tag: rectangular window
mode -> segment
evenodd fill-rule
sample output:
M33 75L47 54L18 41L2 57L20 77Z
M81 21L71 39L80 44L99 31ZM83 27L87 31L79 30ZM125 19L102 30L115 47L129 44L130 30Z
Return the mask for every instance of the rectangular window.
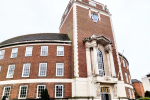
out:
M0 73L1 71L1 65L0 67Z
M13 78L14 73L15 65L9 65L7 73L7 77L5 78Z
M132 91L133 99L135 99L134 93L133 89Z
M64 46L57 46L57 56L64 56Z
M5 50L1 50L0 53L0 60L4 58Z
M62 98L63 96L63 85L55 85L55 97L58 98Z
M127 72L126 74L125 72L126 82L129 83L128 80Z
M128 88L129 98L132 99L131 94L130 88L129 90Z
M47 67L47 63L40 63L39 66L39 76L46 76Z
M9 86L5 87L4 86L3 92L3 96L7 96L7 98L9 98L11 87Z
M41 46L41 56L48 56L48 46Z
M11 58L13 58L17 57L18 49L19 48L14 48L12 49Z
M129 75L130 79L129 77L130 83L131 84L132 84L131 79L131 75Z
M123 59L123 65L125 68L125 61Z
M96 7L96 4L93 2L89 2L89 4Z
M27 91L28 87L26 86L20 86L20 89L18 99L26 99L27 93Z
M56 76L63 76L64 72L64 64L62 63L56 63Z
M33 47L26 47L25 57L26 56L32 56L32 51Z
M37 88L37 98L40 98L41 96L41 92L45 89L45 85L38 85Z
M150 78L149 81L150 83Z
M29 77L30 69L30 65L32 64L29 63L27 63L23 65L22 76L23 77Z

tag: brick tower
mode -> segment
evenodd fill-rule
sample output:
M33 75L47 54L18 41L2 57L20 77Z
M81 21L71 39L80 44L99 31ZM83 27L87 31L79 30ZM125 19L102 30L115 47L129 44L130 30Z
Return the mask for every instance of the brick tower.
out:
M129 84L125 84L124 79L125 79L122 71L121 64L123 58L119 59L119 57L123 57L118 54L113 27L111 19L111 15L109 11L105 5L97 2L93 0L70 0L70 1L62 17L60 27L60 33L67 33L70 38L72 42L72 65L74 69L74 73L73 78L74 76L75 80L72 84L72 96L75 97L85 97L90 96L88 97L93 97L96 99L103 99L103 94L107 98L116 99L123 98L127 98L128 90L126 87L134 88Z

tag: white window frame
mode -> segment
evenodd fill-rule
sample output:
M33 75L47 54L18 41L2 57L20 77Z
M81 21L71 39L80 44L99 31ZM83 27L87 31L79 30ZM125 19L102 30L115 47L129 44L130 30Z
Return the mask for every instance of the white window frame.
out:
M24 65L23 63L22 75L22 77L29 77L30 73L30 68L31 64L29 63L25 63ZM24 76L25 68L26 67L29 67L29 71L28 76ZM27 66L27 65L28 65L29 66Z
M131 75L129 75L130 84L132 84L131 79Z
M9 65L8 68L7 74L6 78L13 78L15 68L15 64L11 65ZM13 65L14 68L11 76L8 75L12 73L8 72L10 71L10 67L12 67Z
M41 46L41 51L40 56L48 56L48 50L48 46ZM42 51L43 51L42 47L43 48L46 47L45 51L47 54L45 55L43 55ZM47 52L46 50L47 48Z
M129 89L128 88L129 98L132 99L131 90Z
M132 91L133 99L135 99L134 92L132 88Z
M36 98L41 98L39 97L38 96L38 94L39 90L38 92L39 86L44 86L44 89L46 89L46 85L37 85L37 93Z
M0 65L0 73L1 71L2 65L1 67Z
M64 56L64 46L57 46L57 57L58 56ZM58 53L59 52L58 49L61 48L63 49L63 54L61 55Z
M33 47L31 46L27 47L26 48L25 57L33 56L32 55Z
M55 98L63 98L63 85L55 85ZM62 96L57 97L56 94L56 87L58 86L62 86Z
M47 72L47 63L39 63L39 72L38 76L41 77L46 76ZM46 64L46 69L45 73L46 71L45 75L40 75L41 71L41 67L43 66L41 66L42 64Z
M12 48L11 57L12 58L16 58L17 57L18 49L19 48ZM13 54L16 54L16 56L13 56ZM17 52L14 51L15 49L16 51Z
M126 72L125 71L126 82L129 83L128 76Z
M4 58L5 50L0 50L0 60L2 60Z
M9 98L11 89L11 86L6 86L5 88L4 86L2 98L4 96L6 95L4 95L6 91L5 92L6 88L10 88L9 94L7 98Z
M27 95L28 86L27 85L24 85L20 86L19 92L18 99L26 99ZM26 97L22 98L20 98L21 88L23 87L27 87L26 92Z
M56 63L56 76L64 76L64 63ZM62 68L62 75L59 75L57 72L57 68ZM58 66L58 64L62 64L62 66Z
M125 61L123 59L123 65L125 68Z

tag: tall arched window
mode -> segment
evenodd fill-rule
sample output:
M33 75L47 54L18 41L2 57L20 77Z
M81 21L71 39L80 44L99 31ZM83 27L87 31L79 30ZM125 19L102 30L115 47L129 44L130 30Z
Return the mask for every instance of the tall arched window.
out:
M105 76L105 71L104 67L103 56L102 52L98 49L97 52L97 58L98 66L99 74L101 77Z

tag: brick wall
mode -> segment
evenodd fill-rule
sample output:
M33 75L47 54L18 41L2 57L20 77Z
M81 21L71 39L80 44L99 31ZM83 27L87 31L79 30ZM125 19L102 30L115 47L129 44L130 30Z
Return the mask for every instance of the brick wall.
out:
M86 53L85 46L82 40L87 37L89 37L94 34L97 35L103 35L108 38L112 41L114 42L114 41L111 25L110 18L107 16L101 14L100 17L101 15L101 20L96 23L94 22L92 18L89 18L89 10L87 9L85 9L81 7L77 6L77 18L78 34L78 50L79 56L78 54L79 58L79 73L80 77L87 77L86 64ZM117 58L115 46L113 46L113 52L114 62L116 70L116 73L118 73L119 69Z
M145 95L143 84L141 82L138 82L134 83L134 88L138 95L140 95L142 97L146 96Z
M16 58L10 58L11 53L12 49L12 47L8 48L5 49L5 53L4 58L3 60L0 60L0 66L2 66L0 74L0 81L9 80L24 79L28 79L45 78L72 78L72 67L70 61L71 63L71 55L70 55L72 51L71 46L64 46L64 56L56 56L57 49L57 45L47 45L45 46L49 46L48 49L48 56L40 56L41 49L42 48L40 47L44 45L33 45L32 57L25 57L25 54L26 46L15 46L18 47L18 54ZM39 67L39 63L44 63L42 62L47 63L47 73L46 77L38 77ZM56 74L56 63L60 63L58 62L64 63L64 76L62 77L57 77ZM24 62L25 63L31 63L30 70L30 76L26 78L24 77L22 77L22 71ZM6 78L8 67L11 64L15 64L15 67L14 74L13 78Z
M4 87L7 86L11 86L11 89L9 99L18 99L19 92L20 86L25 85L29 86L28 87L27 93L27 97L25 98L36 98L37 92L37 85L46 85L46 87L50 96L50 98L55 98L55 85L63 85L63 97L66 98L72 97L72 84L70 83L32 83L28 84L18 84L8 85L2 86L1 84L0 89L0 98L2 98L3 90Z

